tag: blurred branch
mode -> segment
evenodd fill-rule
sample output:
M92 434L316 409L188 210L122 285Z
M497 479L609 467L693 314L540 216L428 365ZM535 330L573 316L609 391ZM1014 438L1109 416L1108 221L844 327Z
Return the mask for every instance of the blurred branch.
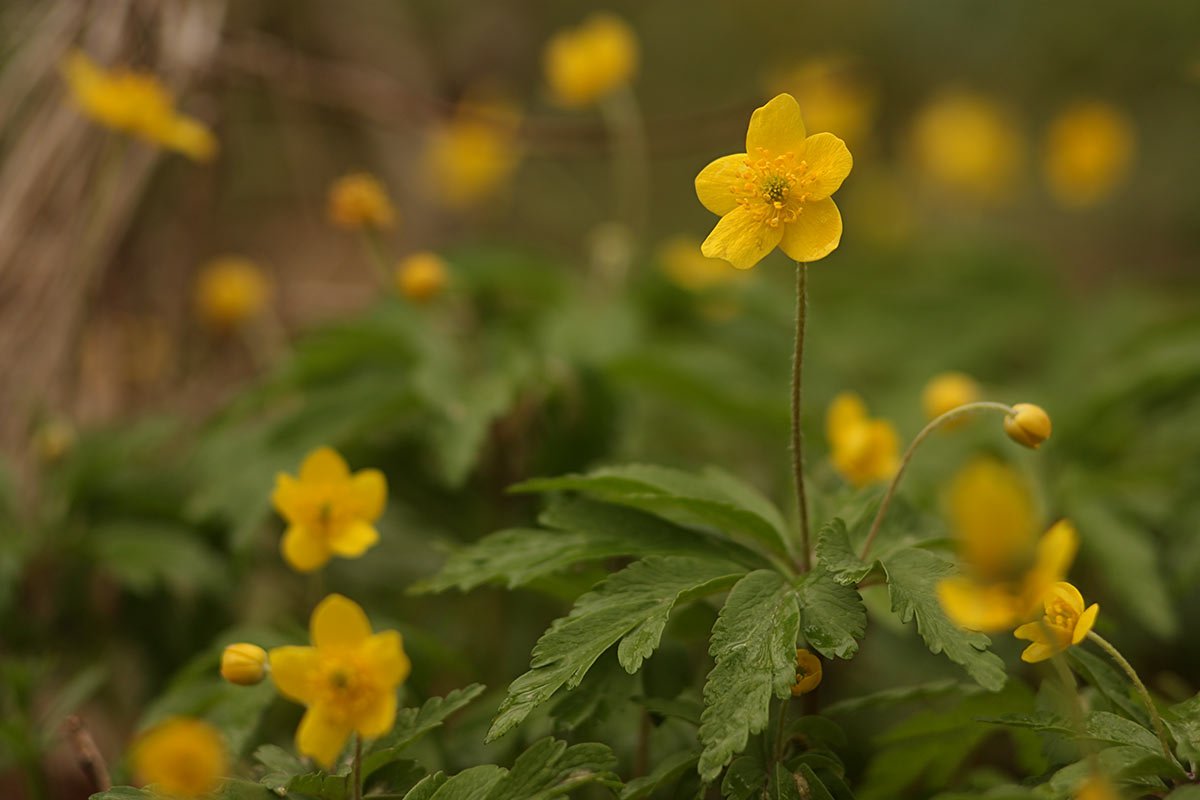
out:
M92 792L101 792L110 789L112 785L107 765L94 740L82 719L77 715L70 715L64 723L69 741L75 753L81 769L87 778Z

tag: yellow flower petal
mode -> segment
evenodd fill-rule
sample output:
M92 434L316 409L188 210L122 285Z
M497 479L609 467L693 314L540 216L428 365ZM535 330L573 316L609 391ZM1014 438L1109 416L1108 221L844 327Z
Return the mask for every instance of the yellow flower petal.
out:
M723 259L739 269L750 269L773 250L783 236L782 226L774 227L764 224L746 209L739 207L723 216L702 245L702 252L706 257Z
M725 215L739 206L731 189L744 180L740 176L746 164L747 155L743 153L731 155L716 159L706 166L696 177L695 184L697 195L702 204L710 211L719 215Z
M1078 546L1078 535L1073 524L1066 520L1060 520L1049 529L1038 542L1035 566L1035 570L1046 575L1054 576L1053 580L1065 575L1075 556Z
M318 764L327 769L331 768L336 760L352 730L350 726L318 706L308 708L304 715L296 732L296 746L300 753L312 757Z
M378 737L389 732L394 725L397 708L397 698L394 691L381 698L379 702L371 706L365 714L355 721L355 730L364 737L371 738Z
M1017 617L1016 600L1001 588L977 583L966 578L957 577L940 581L937 586L937 593L942 607L948 617L959 627L985 632L1001 631L1011 628Z
M1037 663L1048 659L1057 651L1053 648L1043 643L1035 643L1028 646L1021 655L1021 659L1028 663Z
M806 139L803 159L808 163L808 171L802 189L811 196L810 205L813 200L827 198L837 190L851 171L853 164L853 158L843 140L830 133L818 133Z
M350 504L357 515L368 521L373 521L379 518L382 514L386 504L387 494L387 483L383 473L376 469L363 469L354 474L351 479L350 494Z
M800 262L811 262L821 259L838 247L843 229L840 213L832 198L826 197L824 199L806 202L800 214L795 221L786 224L779 244L782 250L793 260Z
M342 557L351 558L360 556L378 541L379 535L375 528L367 522L357 520L341 526L330 536L329 547L334 554Z
M1042 620L1026 623L1018 627L1014 632L1015 638L1036 642L1040 642L1044 643L1048 641L1047 632L1047 626Z
M369 620L362 608L351 600L339 594L330 594L313 611L310 626L311 642L318 648L342 649L360 646L373 635Z
M806 131L800 108L796 100L790 94L780 94L754 112L749 123L746 141L747 153L756 158L760 149L767 151L772 156L778 156L790 152L799 155L804 149Z
M319 482L333 482L343 480L349 477L349 469L347 464L340 454L328 447L321 447L308 454L301 466L299 478L302 483Z
M286 519L290 522L295 522L303 512L304 502L304 493L302 488L293 476L285 473L278 473L276 477L276 483L271 497L274 508Z
M868 411L864 401L859 395L853 392L846 391L838 394L831 402L826 415L826 434L829 441L835 443L841 440L850 429L868 418Z
M392 630L372 635L362 647L361 655L380 683L387 685L395 685L405 681L411 670L411 663L404 651L402 637L399 632Z
M319 664L319 655L315 648L302 646L285 646L272 649L268 654L271 678L280 693L287 698L300 703L307 704L312 700L313 679Z
M1059 581L1052 585L1046 595L1044 602L1047 613L1051 610L1052 604L1056 601L1062 601L1077 614L1084 612L1084 600L1078 589L1073 585L1064 581Z
M281 553L290 566L298 572L312 572L327 563L331 556L331 552L325 539L317 535L308 527L301 525L292 525L287 528L281 542Z
M1099 610L1098 604L1093 604L1082 612L1075 626L1072 637L1072 644L1078 644L1083 641L1094 626Z

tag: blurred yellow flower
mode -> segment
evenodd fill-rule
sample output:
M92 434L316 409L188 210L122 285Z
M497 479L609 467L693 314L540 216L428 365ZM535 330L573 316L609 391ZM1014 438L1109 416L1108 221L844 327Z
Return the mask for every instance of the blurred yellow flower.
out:
M383 184L373 175L363 172L356 172L342 176L331 185L328 195L328 217L333 224L346 230L385 230L393 227L396 220L396 212Z
M38 458L45 463L55 463L64 458L76 444L77 437L75 428L68 420L60 418L51 418L39 424L34 433L32 443Z
M746 137L746 152L719 158L704 168L694 181L701 204L722 218L702 245L704 255L725 260L742 270L752 267L778 245L793 261L810 262L823 258L839 246L842 230L841 215L831 197L851 171L853 160L843 141L828 132L807 136L799 106L792 96L783 93L753 112Z
M592 14L577 27L558 31L547 43L543 56L546 77L555 100L564 107L583 107L591 104L631 81L637 70L639 57L637 36L625 21L610 13Z
M961 372L951 371L935 375L925 386L922 393L922 406L927 419L932 420L963 405L978 401L982 395L979 385L971 376ZM947 424L952 425L959 420L954 420Z
M1075 794L1074 800L1120 800L1119 796L1109 781L1098 775L1093 775L1087 779L1080 785Z
M345 460L331 448L321 447L309 454L302 463L298 478L285 473L278 473L272 499L273 505L289 524L280 545L286 562L299 572L311 572L321 567L332 557L354 558L362 555L378 541L379 535L373 524L381 515L386 503L387 486L383 474L375 469L364 469L351 474Z
M732 283L742 278L746 274L732 269L728 263L720 259L707 257L702 253L700 240L685 236L678 236L668 240L661 245L658 252L658 260L665 275L679 287L692 292L700 292L716 286Z
M1136 137L1133 123L1123 112L1111 105L1100 102L1087 102L1072 106L1062 111L1051 123L1044 145L1043 166L1049 187L1055 198L1065 206L1080 207L1094 205L1108 198L1128 176L1136 148Z
M1013 413L1005 416L1004 423L1004 430L1011 440L1031 449L1036 449L1049 438L1052 432L1052 424L1048 415L1040 406L1024 403L1013 405Z
M972 573L973 565L968 562L964 564L968 574L942 580L937 587L940 602L948 617L961 627L986 632L1010 630L1034 616L1048 589L1065 576L1078 548L1078 536L1073 525L1063 519L1051 527L1037 543L1030 558L1031 566L1007 580L990 580Z
M874 116L876 101L875 92L863 78L860 67L853 58L845 55L833 55L825 57L809 59L779 73L770 81L770 93L774 95L786 93L796 98L802 110L807 129L812 132L831 132L853 145L859 145L868 137Z
M405 298L417 303L425 303L437 296L444 290L448 282L449 271L445 260L431 252L418 252L407 257L398 264L395 273L396 290Z
M891 479L899 467L898 436L893 426L886 420L869 418L864 401L854 392L843 392L835 397L827 411L826 431L831 450L831 460L836 470L846 481L858 487Z
M253 685L262 681L266 674L267 654L263 648L250 643L235 643L224 648L220 664L220 673L225 680L238 685Z
M495 102L483 103L470 102L464 104L450 119L431 131L425 151L425 166L426 180L432 193L445 205L452 208L467 207L492 195L509 181L520 160L516 137L520 117L511 106Z
M209 161L217 152L217 143L211 132L201 122L176 112L171 94L158 78L152 74L123 69L105 71L81 51L73 51L63 62L61 69L75 104L90 118L104 126L181 153L197 161Z
M920 112L914 121L911 133L911 144L917 164L930 178L947 189L987 201L1004 199L1014 187L1025 160L1024 144L1020 131L1004 109L988 98L960 92L952 92L935 99Z
M142 783L150 785L157 794L170 798L200 798L215 790L229 767L229 758L221 735L213 726L199 719L180 717L174 717L160 724L141 735L133 746L131 756L133 771Z
M272 293L271 284L259 266L247 258L236 256L226 256L209 262L201 270L196 280L194 294L196 311L201 320L214 330L226 331L236 328L261 314L269 301Z
M412 665L404 651L401 634L396 631L373 632L369 620L361 607L342 595L332 594L323 599L314 610L310 622L311 646L288 646L271 649L269 659L273 681L282 695L307 707L295 736L297 749L327 769L331 768L352 732L367 738L379 737L393 728L397 707L396 689L408 676Z
M1038 532L1038 517L1033 495L1027 483L1014 468L994 458L977 457L966 465L951 481L947 495L947 509L951 532L955 538L960 556L975 577L986 580L1002 578L1020 571L1029 561Z
M818 687L823 677L823 672L821 660L807 649L796 648L796 681L791 690L792 696L798 696L812 691Z
M1078 589L1070 583L1061 581L1052 585L1044 597L1045 616L1040 620L1022 625L1013 634L1018 638L1032 642L1021 655L1022 660L1032 664L1048 659L1053 655L1083 641L1094 625L1099 610L1098 603L1085 608L1085 601Z

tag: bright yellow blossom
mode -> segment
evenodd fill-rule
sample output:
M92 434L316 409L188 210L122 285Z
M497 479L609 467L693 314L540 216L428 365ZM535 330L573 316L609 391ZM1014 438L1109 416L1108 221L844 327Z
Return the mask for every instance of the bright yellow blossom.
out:
M1051 527L1039 540L1030 558L1031 566L1007 580L987 580L973 575L971 563L964 564L968 574L941 580L937 587L939 600L948 617L961 627L986 632L1009 630L1033 617L1050 587L1065 577L1078 547L1078 536L1071 522L1061 520Z
M588 106L631 81L637 70L639 57L637 36L625 21L610 13L592 14L576 28L560 30L548 42L542 55L546 77L555 100L562 106L575 108Z
M1048 659L1053 655L1083 641L1094 625L1099 610L1098 603L1087 607L1079 590L1070 583L1061 581L1052 585L1044 597L1045 616L1040 620L1022 625L1013 634L1018 638L1032 642L1021 655L1022 660L1032 664Z
M275 508L289 524L280 545L284 559L297 571L310 572L319 568L335 555L345 558L359 557L378 541L379 536L373 524L381 515L385 506L387 489L384 475L376 469L365 469L351 474L345 460L332 448L322 447L308 454L302 464L297 478L285 473L278 473L272 499Z
M703 255L724 259L739 269L751 268L778 245L793 261L810 262L823 258L839 246L842 230L841 215L831 197L851 171L853 160L843 141L829 132L807 136L799 105L791 95L781 94L753 112L746 137L746 152L722 157L708 164L695 179L696 192L704 207L722 217L702 246Z
M951 532L955 539L961 558L974 577L985 580L998 580L1019 571L1028 564L1038 534L1038 517L1033 495L1027 483L1014 468L994 458L978 457L967 464L952 480L947 496L947 508Z
M1024 144L1017 126L1000 106L985 97L955 92L938 97L917 115L912 128L911 143L917 163L928 176L945 188L987 201L1003 199L1011 192L1025 160Z
M833 133L851 144L861 144L869 135L876 104L875 92L863 78L859 66L853 58L845 55L833 55L807 60L777 74L771 82L771 95L787 93L795 97L803 111L803 117L808 131Z
M160 724L141 735L133 746L131 755L133 771L141 782L150 785L158 795L168 798L197 798L205 796L216 789L229 767L229 759L224 742L219 732L207 722L195 718L174 717Z
M443 291L448 281L448 268L444 259L431 252L418 252L407 257L396 267L395 276L397 291L404 297L416 303L424 303L434 298Z
M331 768L352 732L367 738L379 737L393 728L397 707L396 689L408 677L411 667L398 631L373 632L369 620L361 607L342 595L332 594L321 601L314 610L310 622L311 646L288 646L271 649L269 656L272 677L281 695L308 707L296 732L296 748L326 768Z
M342 176L331 185L328 195L328 217L333 224L346 230L385 230L393 227L396 220L396 212L382 182L369 173L357 172Z
M249 259L236 256L228 256L211 261L203 267L197 278L195 286L195 304L197 313L203 322L216 331L226 331L236 328L261 314L269 301L272 291L271 284L259 266Z
M211 132L201 122L177 112L170 92L154 74L122 69L104 70L82 52L74 51L64 61L61 68L74 102L87 116L104 126L181 153L197 161L208 161L216 154L217 144Z
M702 254L699 240L685 236L677 236L663 243L658 250L659 262L663 271L672 282L683 289L694 292L702 292L713 287L734 282L746 274L732 269L728 263L720 259L710 258Z
M956 408L980 400L981 392L978 382L963 372L950 371L935 375L926 385L922 393L922 406L927 419L932 420ZM947 424L953 424L959 420L954 420Z
M448 121L434 128L430 133L424 156L425 178L431 192L441 203L451 208L465 208L494 194L509 181L521 158L516 138L519 119L516 110L505 104L494 102L472 102L463 104Z
M1024 403L1013 405L1011 414L1006 415L1004 422L1004 430L1010 439L1028 448L1036 449L1049 438L1052 432L1052 424L1048 415L1040 406Z
M1063 205L1077 207L1094 205L1108 198L1128 175L1136 147L1136 137L1133 124L1123 112L1107 103L1087 102L1068 107L1054 119L1046 136L1043 155L1043 166L1048 184L1055 198Z
M796 681L791 690L792 696L798 696L812 691L818 687L821 682L823 674L822 664L818 657L806 649L796 648Z
M224 648L220 664L220 673L225 680L238 685L253 685L262 681L266 674L267 654L263 648L249 643L235 643Z
M870 418L863 400L854 392L843 392L834 398L827 412L826 431L831 450L831 459L835 468L844 479L858 487L892 478L899 466L899 440L895 429L887 420Z

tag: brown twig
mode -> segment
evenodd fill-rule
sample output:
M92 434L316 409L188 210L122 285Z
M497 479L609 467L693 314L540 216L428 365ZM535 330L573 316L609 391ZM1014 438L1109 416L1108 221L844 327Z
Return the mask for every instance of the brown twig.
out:
M74 751L81 770L87 778L94 792L101 792L110 789L112 785L106 762L96 745L94 740L82 719L74 714L67 717L64 723L68 739Z

